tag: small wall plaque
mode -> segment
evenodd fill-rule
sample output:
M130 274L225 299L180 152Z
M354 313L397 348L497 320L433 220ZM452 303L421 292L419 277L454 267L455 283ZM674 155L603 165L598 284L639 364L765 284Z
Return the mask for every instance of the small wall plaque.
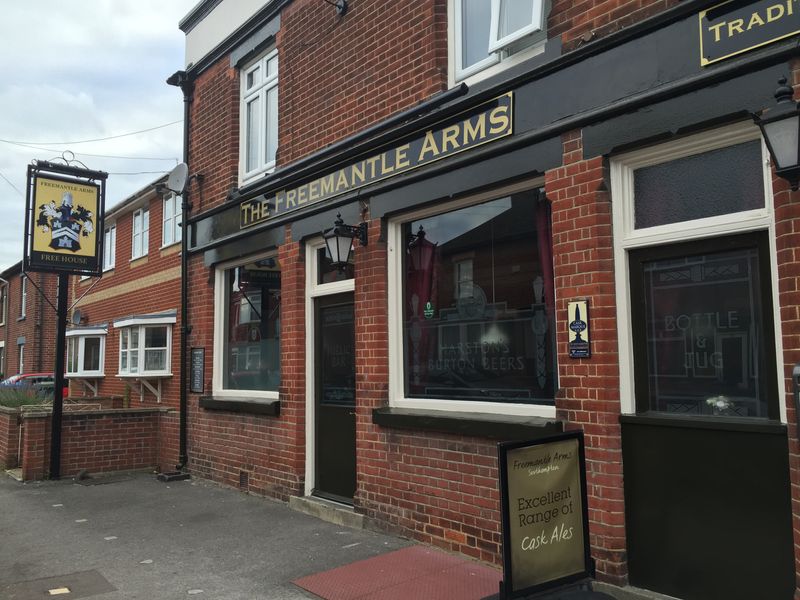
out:
M195 393L204 393L204 348L192 348L191 351L190 388L190 392Z
M590 345L590 334L588 308L588 300L579 300L568 303L568 346L570 358L587 358L591 356Z

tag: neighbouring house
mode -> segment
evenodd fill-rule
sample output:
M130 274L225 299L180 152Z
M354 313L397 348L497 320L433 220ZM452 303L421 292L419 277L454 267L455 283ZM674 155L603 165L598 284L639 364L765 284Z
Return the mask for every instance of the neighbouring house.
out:
M0 372L3 378L22 373L52 373L54 366L54 356L52 349L55 343L57 317L55 307L57 295L57 275L45 273L23 273L21 261L0 272Z
M470 0L203 0L179 23L186 36L185 67L167 80L183 91L189 177L182 299L176 303L177 277L150 284L172 255L127 261L131 238L119 236L118 272L103 279L104 292L89 293L80 306L106 349L105 377L116 394L130 382L131 349L148 352L141 328L170 314L185 332L183 351L192 357L180 451L193 475L282 500L332 500L385 529L493 564L502 562L497 443L580 429L585 434L590 543L598 580L614 588L638 588L686 599L793 598L800 570L798 423L791 373L800 356L798 301L800 198L771 167L769 151L750 115L773 107L777 81L800 82L794 3L669 1ZM347 255L338 265L325 240L336 224ZM570 334L589 326L589 352L570 352ZM160 379L162 402L174 403L175 370L171 379ZM134 201L119 214L118 225L135 216ZM179 352L173 328L165 351Z

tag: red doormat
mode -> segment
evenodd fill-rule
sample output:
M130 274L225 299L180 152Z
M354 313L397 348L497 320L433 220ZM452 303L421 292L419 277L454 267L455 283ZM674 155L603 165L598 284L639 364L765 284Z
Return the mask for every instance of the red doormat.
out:
M500 572L483 565L422 546L410 547L295 580L294 584L326 600L477 600L498 592L501 576Z

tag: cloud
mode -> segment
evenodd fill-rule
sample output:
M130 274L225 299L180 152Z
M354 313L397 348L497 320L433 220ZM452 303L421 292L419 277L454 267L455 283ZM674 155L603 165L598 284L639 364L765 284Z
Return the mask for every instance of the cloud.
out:
M184 65L184 36L176 24L194 5L197 0L99 0L70 2L42 0L35 3L4 2L0 31L0 71L5 75L0 82L0 139L28 142L45 150L41 150L0 143L0 173L13 183L13 187L0 177L0 208L4 217L0 233L0 271L19 261L22 257L25 182L26 168L32 159L52 159L69 149L88 167L109 172L106 206L112 206L159 176L152 171L167 172L182 157L182 123L138 135L87 144L47 145L43 142L80 140L112 136L144 129L182 119L183 103L179 90L167 86L164 79ZM162 158L166 160L134 160L94 157L85 154Z

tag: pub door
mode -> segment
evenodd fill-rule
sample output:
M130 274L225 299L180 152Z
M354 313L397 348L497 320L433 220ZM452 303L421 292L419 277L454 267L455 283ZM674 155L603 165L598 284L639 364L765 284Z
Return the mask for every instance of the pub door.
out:
M315 300L315 358L314 362L315 398L315 479L314 494L332 500L352 504L356 486L355 411L355 377L354 310L353 295L348 293L320 297Z

